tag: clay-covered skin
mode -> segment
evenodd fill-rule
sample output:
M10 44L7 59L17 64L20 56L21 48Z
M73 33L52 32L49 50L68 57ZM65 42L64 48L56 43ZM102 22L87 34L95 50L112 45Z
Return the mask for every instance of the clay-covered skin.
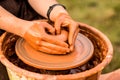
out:
M62 27L66 27L67 28L69 32L68 37L68 43L70 47L70 50L73 51L74 47L74 43L77 35L79 31L79 27L78 23L71 18L68 14L62 13L58 15L54 20L54 24L55 30L57 34L61 34L60 33Z
M24 35L24 38L31 46L37 50L47 53L52 54L65 54L70 51L68 44L64 41L66 41L68 37L68 33L64 30L61 31L61 34L57 35L55 35L55 33L52 27L53 26L48 26L48 24L46 24L46 22L41 21L39 25L39 22L36 22L36 24L34 24L31 28L30 27ZM41 28L42 23L45 27L42 26ZM47 32L48 30L49 34Z
M105 46L99 37L93 33L92 33L87 29L83 27L82 29L82 26L80 32L90 39L92 42L94 46L94 52L93 56L88 62L81 66L74 68L66 70L54 70L56 71L50 70L46 70L40 69L30 66L26 64L17 57L15 50L15 45L16 41L19 37L13 34L7 33L3 40L2 45L3 54L7 57L7 59L15 65L21 68L34 72L42 74L46 74L57 75L63 74L61 75L66 74L73 74L82 72L90 69L93 68L103 61L104 57L105 59L106 54L103 54L107 52L107 50Z

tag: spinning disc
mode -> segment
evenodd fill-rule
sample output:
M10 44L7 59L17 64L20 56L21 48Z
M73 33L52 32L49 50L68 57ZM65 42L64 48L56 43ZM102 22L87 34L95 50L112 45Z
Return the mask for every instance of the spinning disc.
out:
M91 42L88 38L83 35L79 33L76 39L75 46L75 48L73 52L63 55L59 55L47 54L33 49L25 40L21 38L17 41L16 46L16 53L21 60L27 64L34 67L42 69L51 70L63 70L77 67L84 64L85 63L92 57L93 51L93 46Z

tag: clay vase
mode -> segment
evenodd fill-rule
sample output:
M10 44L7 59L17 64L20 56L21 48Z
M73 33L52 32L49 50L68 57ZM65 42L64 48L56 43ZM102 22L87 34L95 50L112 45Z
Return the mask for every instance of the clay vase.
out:
M101 62L99 64L92 68L88 70L85 70L85 71L73 74L60 75L56 75L42 74L31 72L24 69L18 67L12 64L3 54L2 50L0 50L0 60L6 67L10 80L98 80L100 75L102 71L105 67L105 66L109 64L112 58L113 52L113 48L110 41L109 40L103 33L93 27L86 24L80 23L79 24L80 29L80 33L84 34L86 36L90 39L93 40L93 44L98 44L98 45L96 48L94 45L94 49L100 51L97 53L102 55L97 57L100 57ZM91 36L93 37L88 37Z

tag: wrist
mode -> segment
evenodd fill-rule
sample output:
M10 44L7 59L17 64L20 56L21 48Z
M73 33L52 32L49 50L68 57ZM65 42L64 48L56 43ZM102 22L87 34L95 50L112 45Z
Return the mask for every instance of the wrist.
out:
M63 5L60 4L55 4L55 6L53 4L52 9L50 10L50 13L48 9L49 14L47 13L48 18L49 20L54 22L56 20L57 16L59 16L60 14L65 14L68 15L68 12L66 10L66 8ZM50 9L50 8L49 9Z
M18 28L19 30L17 34L22 37L24 37L25 33L35 24L33 23L35 22L31 21L32 22L23 20L19 22L21 22L21 24L17 25L20 27Z
M39 26L41 22L39 21L28 21L30 22L26 23L24 27L21 28L23 28L22 32L21 37L26 38L26 34L29 34L35 30L34 34L36 34L38 30L35 28Z

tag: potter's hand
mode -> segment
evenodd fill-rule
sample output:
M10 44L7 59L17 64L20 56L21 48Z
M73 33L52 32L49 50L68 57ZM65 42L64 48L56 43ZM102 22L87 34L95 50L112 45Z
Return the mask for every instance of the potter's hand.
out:
M67 45L64 41L60 41L58 38L54 38L54 36L50 35L47 34L45 30L47 29L48 31L49 32L53 34L54 34L55 29L50 25L46 22L41 21L37 22L39 21L34 21L36 22L32 25L34 26L32 26L25 32L24 37L27 42L34 48L40 51L52 54L66 54L64 53L69 52L68 43Z
M72 19L68 14L61 13L61 14L57 16L58 17L54 20L55 26L54 24L56 31L56 33L59 34L61 30L61 26L64 27L68 27L69 31L69 33L68 42L70 46L70 50L72 51L74 47L75 40L78 33L79 32L78 23L73 20Z

